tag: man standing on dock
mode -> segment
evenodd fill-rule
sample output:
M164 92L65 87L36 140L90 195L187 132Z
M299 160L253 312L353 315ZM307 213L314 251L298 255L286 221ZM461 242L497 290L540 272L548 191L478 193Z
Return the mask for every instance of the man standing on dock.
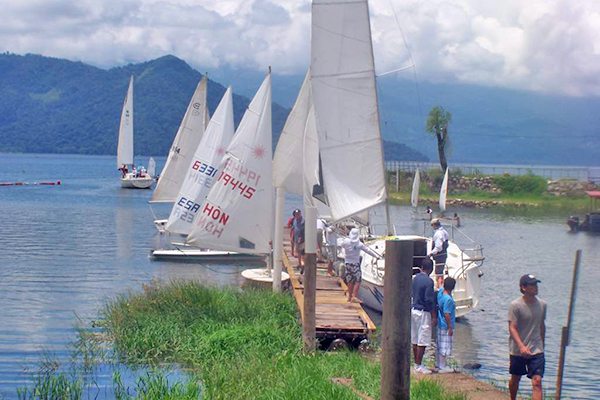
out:
M353 228L350 232L349 237L344 240L342 245L345 252L345 282L348 288L348 302L361 303L363 302L357 297L362 279L362 272L360 262L360 255L361 251L365 252L373 257L377 260L379 260L380 256L372 250L363 244L360 240L360 234L358 228Z
M509 388L511 400L516 400L521 377L525 375L532 380L532 400L542 400L542 381L545 365L544 351L545 333L546 303L542 300L537 298L539 281L534 275L525 275L520 278L519 286L523 296L511 302L508 313L509 331L510 375Z
M433 263L431 259L427 258L422 261L421 272L414 277L412 284L411 330L411 341L413 349L415 365L415 372L425 374L432 374L431 370L422 365L422 360L426 347L431 345L432 327L436 325L437 320L435 306L435 294L433 289L434 285L433 280L429 277L433 268Z

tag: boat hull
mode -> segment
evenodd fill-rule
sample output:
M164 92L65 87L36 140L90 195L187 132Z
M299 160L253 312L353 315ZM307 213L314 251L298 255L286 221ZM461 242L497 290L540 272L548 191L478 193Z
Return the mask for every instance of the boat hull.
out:
M265 259L265 257L261 255L247 254L228 251L205 250L199 249L165 249L161 250L156 250L152 251L151 256L153 259L166 261L193 262L240 262L263 263Z
M484 258L476 258L467 256L455 243L450 242L448 249L447 269L445 276L456 278L456 286L453 292L453 297L456 304L456 317L463 317L477 307L480 298L482 273L480 267ZM365 254L361 263L362 275L362 281L358 295L367 306L379 312L383 312L385 264L384 259L376 263L370 255ZM421 243L421 246L415 246L415 257L421 256L420 252L428 253L431 249L431 238L415 236L397 237ZM385 246L385 240L377 240L366 244L380 254L384 252Z
M121 187L128 189L150 189L154 182L154 178L149 176L143 177L133 177L127 176L121 179Z

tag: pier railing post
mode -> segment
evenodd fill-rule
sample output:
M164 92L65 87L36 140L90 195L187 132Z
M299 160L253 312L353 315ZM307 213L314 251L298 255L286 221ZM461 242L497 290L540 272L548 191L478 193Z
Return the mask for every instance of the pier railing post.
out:
M305 236L304 277L303 281L304 289L304 303L303 307L304 311L303 332L303 349L307 352L312 352L316 350L316 278L316 263L317 233L316 229L317 217L317 211L316 207L306 207L305 232Z
M276 191L275 227L274 226L273 249L274 266L273 273L273 291L277 293L281 292L282 281L282 265L283 243L284 207L285 197L285 192L283 188L277 188Z
M382 326L382 367L381 400L410 400L410 356L411 352L410 333L410 311L412 288L412 273L414 249L412 240L387 240L385 248L385 272L383 313Z

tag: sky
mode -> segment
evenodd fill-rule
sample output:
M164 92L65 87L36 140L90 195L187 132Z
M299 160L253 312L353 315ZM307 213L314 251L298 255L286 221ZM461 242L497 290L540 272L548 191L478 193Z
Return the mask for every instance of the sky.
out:
M0 0L0 12L3 17L0 26L0 51L21 54L32 53L78 61L106 68L147 61L169 54L175 55L200 71L227 66L235 68L265 70L270 65L277 74L304 74L309 64L311 3L304 0ZM377 74L381 74L411 65L416 67L396 73L400 78L413 78L415 71L419 79L439 83L464 83L511 88L571 96L600 96L600 0L373 0L369 2Z

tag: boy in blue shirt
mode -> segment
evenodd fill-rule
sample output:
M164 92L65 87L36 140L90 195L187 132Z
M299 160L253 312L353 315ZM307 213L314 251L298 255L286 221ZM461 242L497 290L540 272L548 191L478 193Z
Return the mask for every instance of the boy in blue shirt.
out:
M447 277L444 281L443 290L438 290L438 317L437 340L437 361L438 373L451 373L455 372L453 368L446 366L446 357L452 355L453 336L455 325L455 302L452 296L452 292L455 288L456 282L455 278Z

